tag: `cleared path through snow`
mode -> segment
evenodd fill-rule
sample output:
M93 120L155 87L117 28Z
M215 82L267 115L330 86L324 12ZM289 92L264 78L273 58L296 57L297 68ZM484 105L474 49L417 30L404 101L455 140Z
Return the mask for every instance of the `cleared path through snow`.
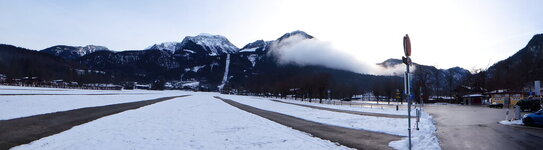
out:
M239 103L232 100L226 99L216 96L215 98L222 100L224 102L240 109L259 116L300 131L305 132L317 137L339 143L342 145L347 146L352 148L363 149L393 149L387 145L392 141L396 141L401 139L403 137L388 134L354 129L335 126L323 124L294 117L270 111L260 109L250 106Z
M82 108L66 111L32 116L21 118L0 121L0 149L8 149L15 146L28 143L41 138L62 132L71 128L97 119L102 117L119 113L127 110L136 109L145 106L179 97L189 96L187 95L183 95L181 96L163 97L150 100L102 106Z

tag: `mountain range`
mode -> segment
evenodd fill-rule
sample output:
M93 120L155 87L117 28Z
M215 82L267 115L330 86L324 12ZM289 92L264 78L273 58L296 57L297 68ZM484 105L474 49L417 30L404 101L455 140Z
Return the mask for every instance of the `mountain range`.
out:
M293 31L271 41L257 40L240 48L232 44L226 37L218 35L202 34L195 36L187 36L180 42L169 42L154 44L143 50L114 51L102 46L68 46L60 45L36 51L9 45L0 45L0 74L4 74L10 78L20 78L26 76L37 76L45 80L61 79L85 83L97 82L122 84L128 82L151 83L158 81L176 83L197 83L193 88L216 91L220 88L262 92L283 92L305 86L319 87L316 84L321 84L327 88L342 92L346 95L366 91L386 91L387 88L402 89L402 80L401 75L389 76L362 74L316 65L279 64L276 57L271 51L273 45L295 35L299 38L312 39L314 37L302 31ZM445 95L454 88L463 84L471 77L471 73L464 69L457 67L446 69L438 69L434 67L415 63L414 79L413 83L425 88L424 91L438 95ZM497 63L488 69L487 74L490 78L500 78L505 66L509 68L517 68L519 64L531 64L526 72L541 72L541 47L541 35L536 35L525 48L506 60ZM403 65L400 59L389 59L377 64L385 69L392 68L397 65ZM517 70L521 76L524 69Z

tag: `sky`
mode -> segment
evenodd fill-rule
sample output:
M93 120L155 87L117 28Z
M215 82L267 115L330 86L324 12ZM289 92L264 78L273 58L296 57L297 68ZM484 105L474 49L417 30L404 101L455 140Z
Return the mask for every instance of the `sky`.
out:
M273 40L288 32L301 30L329 44L340 53L351 56L358 61L369 63L378 63L390 58L401 58L403 51L402 39L405 34L409 34L412 44L412 60L417 63L444 68L459 66L469 70L485 68L512 55L526 45L533 35L543 32L543 1L537 0L438 0L382 0L378 1L350 0L172 0L2 0L0 7L0 43L9 44L36 50L40 50L55 45L83 46L92 44L105 46L113 50L141 50L156 43L176 41L180 42L184 37L207 33L226 36L234 45L241 48L246 44L260 39Z

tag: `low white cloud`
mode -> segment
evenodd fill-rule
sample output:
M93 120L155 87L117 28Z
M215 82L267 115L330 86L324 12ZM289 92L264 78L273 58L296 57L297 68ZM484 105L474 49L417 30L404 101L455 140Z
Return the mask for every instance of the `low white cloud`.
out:
M302 66L309 65L317 65L342 70L350 71L363 74L386 75L397 75L401 76L405 70L405 66L401 64L387 67L383 67L374 63L370 63L358 60L353 56L349 54L334 48L330 42L321 41L317 39L308 39L299 35L293 35L293 36L278 42L272 44L270 53L279 57L277 57L280 64L294 64ZM368 56L372 54L364 54Z

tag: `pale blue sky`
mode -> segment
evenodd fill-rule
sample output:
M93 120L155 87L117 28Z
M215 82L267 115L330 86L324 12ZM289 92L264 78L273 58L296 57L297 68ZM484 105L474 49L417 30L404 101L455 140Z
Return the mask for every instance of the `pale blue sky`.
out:
M272 40L287 32L295 30L303 30L321 40L332 43L339 51L352 55L361 61L372 63L380 62L388 58L400 58L402 54L401 36L408 33L412 39L414 61L443 68L459 66L469 69L476 68L485 68L490 64L508 57L523 47L534 34L543 32L543 1L535 0L482 0L478 1L468 0L434 1L390 1L332 0L328 1L310 0L173 0L169 1L153 0L2 0L0 6L0 42L38 50L58 44L80 46L92 44L105 46L113 50L143 49L155 43L171 41L180 41L186 36L202 33L219 34L225 36L233 43L240 48L248 43L259 39Z

